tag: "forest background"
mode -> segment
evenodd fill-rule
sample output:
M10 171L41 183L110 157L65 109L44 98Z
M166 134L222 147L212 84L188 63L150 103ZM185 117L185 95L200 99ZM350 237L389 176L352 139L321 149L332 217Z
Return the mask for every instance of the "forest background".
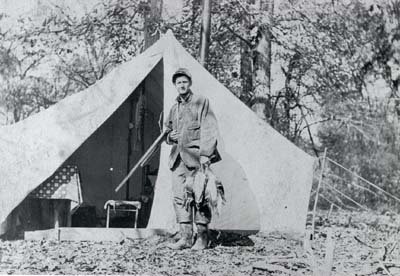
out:
M1 125L15 123L54 104L65 97L89 87L118 65L143 51L170 28L183 46L235 95L284 136L313 156L320 157L326 147L329 157L392 194L400 197L400 100L399 96L400 74L400 1L329 0L181 0L172 5L165 0L95 0L85 12L79 13L64 1L36 0L34 10L16 17L5 13L0 14L0 108ZM337 170L334 185L370 207L377 207L382 201L372 193L362 193L349 184L354 180ZM327 195L331 201L341 200L333 195ZM211 24L207 27L207 14Z

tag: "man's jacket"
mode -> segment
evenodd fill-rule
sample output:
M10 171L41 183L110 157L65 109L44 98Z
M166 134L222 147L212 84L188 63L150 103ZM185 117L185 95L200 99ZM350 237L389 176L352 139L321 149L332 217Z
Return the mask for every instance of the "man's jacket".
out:
M179 155L186 166L200 168L200 156L208 157L212 163L222 160L217 150L217 140L218 130L216 118L209 105L208 99L203 96L194 94L190 91L186 100L182 100L179 96L171 109L165 124L167 131L177 130L179 134L178 142L174 142L167 138L167 143L173 145L170 156L169 167L172 169Z

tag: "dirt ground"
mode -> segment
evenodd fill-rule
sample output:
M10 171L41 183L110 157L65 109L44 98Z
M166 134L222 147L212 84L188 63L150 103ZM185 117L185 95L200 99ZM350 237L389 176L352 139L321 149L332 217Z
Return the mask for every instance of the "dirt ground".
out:
M325 213L321 213L317 221L317 230L314 240L310 243L311 249L305 250L303 244L305 239L285 233L260 233L246 237L235 234L212 232L211 248L200 252L191 250L173 251L164 246L173 239L165 236L154 237L144 240L136 240L126 239L119 242L77 242L31 241L16 240L12 241L0 241L0 274L133 274L146 275L322 275L326 262L325 258L327 233L330 228L334 235L334 244L330 242L334 257L331 275L400 275L400 229L400 216L388 212L381 214L350 212L333 213L328 220Z

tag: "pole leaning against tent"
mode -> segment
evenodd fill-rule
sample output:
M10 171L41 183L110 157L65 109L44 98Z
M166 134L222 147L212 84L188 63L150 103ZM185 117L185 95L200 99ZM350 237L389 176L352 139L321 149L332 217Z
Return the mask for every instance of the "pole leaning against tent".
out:
M126 177L120 183L115 190L115 192L118 192L127 181L139 167L143 167L152 156L158 147L162 142L168 131L163 131L139 160L136 164L130 171Z
M312 225L311 234L313 237L314 233L315 223L316 207L317 207L319 193L321 186L323 175L324 170L325 168L325 164L327 152L327 148L325 148L322 163L321 168L321 172L319 180L318 185L316 192L314 203L312 217Z

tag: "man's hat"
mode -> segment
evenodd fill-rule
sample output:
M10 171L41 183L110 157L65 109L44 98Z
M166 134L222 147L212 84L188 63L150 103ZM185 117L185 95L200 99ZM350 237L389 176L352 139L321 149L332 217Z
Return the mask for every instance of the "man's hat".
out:
M172 76L172 82L175 83L176 79L181 76L185 76L190 80L188 81L192 82L192 76L188 70L189 69L183 68L179 68Z

